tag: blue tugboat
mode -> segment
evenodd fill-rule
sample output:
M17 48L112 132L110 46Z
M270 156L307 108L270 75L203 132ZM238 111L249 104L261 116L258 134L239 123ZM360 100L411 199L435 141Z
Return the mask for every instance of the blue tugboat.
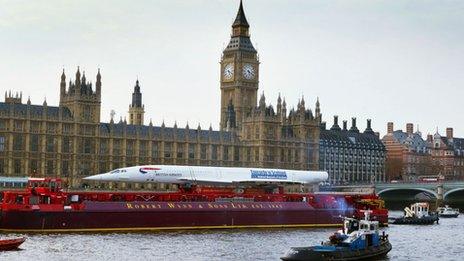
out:
M425 202L416 203L412 204L409 208L405 206L404 211L405 215L400 218L395 218L392 223L402 225L400 224L413 225L431 225L439 222L439 217L437 213L431 213L429 209L429 204Z
M352 260L369 259L386 255L392 248L392 247L385 232L379 235L379 225L378 221L369 221L369 215L370 211L365 211L365 220L359 220L345 217L343 229L338 231L331 236L328 241L317 246L301 247L292 247L281 259L285 261L327 260Z

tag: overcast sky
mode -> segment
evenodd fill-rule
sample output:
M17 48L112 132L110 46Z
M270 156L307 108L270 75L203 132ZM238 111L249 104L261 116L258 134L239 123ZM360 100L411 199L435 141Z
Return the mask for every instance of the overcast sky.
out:
M358 127L364 130L366 118L372 118L374 130L385 134L387 121L395 121L395 127L404 129L407 122L418 124L422 133L435 132L437 126L442 135L446 126L454 127L456 136L464 136L464 1L343 0L339 1L319 0L244 0L244 9L250 25L251 38L260 55L260 93L264 91L267 101L275 105L279 91L291 106L295 106L303 93L307 105L314 107L316 97L320 97L323 119L331 125L333 115L337 114L342 119L358 118ZM33 104L42 104L45 96L49 105L58 105L61 69L65 68L67 77L73 79L77 66L85 70L87 78L94 82L97 68L102 68L102 121L109 121L111 109L115 109L117 118L127 116L131 93L137 77L140 81L146 113L145 120L152 118L155 125L160 125L163 120L171 127L176 119L179 126L197 126L218 128L220 96L219 81L220 72L219 63L222 50L230 38L231 26L238 8L239 0L194 0L124 1L110 0L88 1L42 1L0 0L0 90L23 91L23 103L29 95Z

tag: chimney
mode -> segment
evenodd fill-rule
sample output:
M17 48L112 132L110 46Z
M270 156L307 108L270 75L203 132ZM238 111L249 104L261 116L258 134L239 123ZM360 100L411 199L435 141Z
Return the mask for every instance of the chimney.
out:
M447 129L446 127L446 136L448 140L452 140L453 138L453 128L448 127Z
M367 119L367 126L364 132L364 133L369 134L374 134L374 132L371 127L371 119Z
M413 128L413 124L411 123L407 123L406 126L406 130L407 134L411 134L409 135L413 134L414 130Z
M320 127L321 130L326 130L326 122L321 122Z
M433 143L433 135L432 134L428 134L427 137L427 142L432 143Z
M337 131L341 130L338 124L338 117L336 114L334 117L334 123L330 130L339 130Z
M352 125L350 129L350 131L357 132L359 132L358 128L356 126L356 118L354 117L352 117Z
M389 134L393 133L394 129L394 125L393 122L388 122L387 125L387 133Z
M343 122L343 130L345 130L346 132L347 128L347 122L345 119Z
M378 132L374 132L374 135L378 138L380 138L380 133Z

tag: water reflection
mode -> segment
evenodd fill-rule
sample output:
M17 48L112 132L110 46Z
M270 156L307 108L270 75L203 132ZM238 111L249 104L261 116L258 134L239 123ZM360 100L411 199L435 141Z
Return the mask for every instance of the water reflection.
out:
M271 229L237 230L183 231L154 233L68 234L31 234L22 247L23 251L4 252L0 254L0 260L144 260L260 260L278 260L290 246L301 246L318 244L335 231L330 229ZM464 251L464 240L461 234L464 226L464 216L454 219L441 219L439 225L423 226L408 226L392 225L385 230L389 233L393 249L385 260L462 260L461 255ZM401 211L392 211L392 215L401 216ZM19 236L11 234L8 236Z

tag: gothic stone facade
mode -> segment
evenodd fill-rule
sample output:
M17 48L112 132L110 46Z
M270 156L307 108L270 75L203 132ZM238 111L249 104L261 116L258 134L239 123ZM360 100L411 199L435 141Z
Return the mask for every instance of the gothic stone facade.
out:
M299 169L318 169L319 138L321 114L318 101L314 113L306 108L304 98L299 102L296 110L291 110L287 113L286 102L279 97L276 110L270 105L266 105L264 93L257 106L257 99L259 72L259 62L257 53L250 41L249 27L241 3L238 13L232 27L232 37L222 56L221 63L221 102L220 131L202 130L199 126L191 130L188 125L184 128L162 126L144 125L144 107L139 82L137 81L129 108L129 123L122 119L116 123L112 120L108 123L100 122L102 78L99 70L94 87L78 69L74 79L67 82L65 72L61 76L59 106L48 106L46 101L41 105L32 105L29 100L23 104L21 95L5 94L5 102L0 103L0 176L58 176L64 178L70 184L77 185L82 177L92 174L106 172L115 168L145 164L178 164L218 166L245 166Z

